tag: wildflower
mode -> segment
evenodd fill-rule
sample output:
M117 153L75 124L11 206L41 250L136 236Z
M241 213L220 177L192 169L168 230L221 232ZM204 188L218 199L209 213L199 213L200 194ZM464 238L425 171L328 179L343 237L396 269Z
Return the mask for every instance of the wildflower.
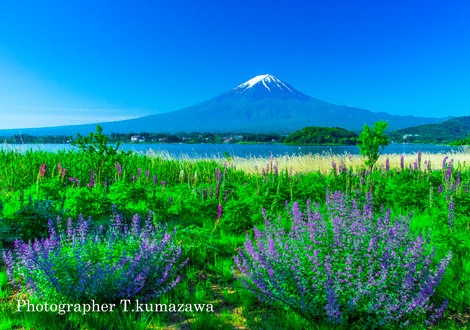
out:
M95 185L94 171L93 167L90 173L90 180L88 184L86 185L89 187L91 187Z
M453 165L449 164L447 169L445 179L448 184L450 181L451 176L452 172L452 166Z
M442 165L442 167L443 169L447 167L447 159L450 157L446 156L443 158Z
M455 208L455 205L452 197L451 195L450 201L448 207L448 226L451 228L455 227L454 226Z
M418 150L417 162L418 164L419 169L421 169L421 161L422 155L421 150Z
M219 220L221 218L222 214L222 206L219 202L217 209L217 218L215 219Z
M59 217L56 222L49 221L49 237L29 244L18 240L14 243L15 251L4 252L2 256L7 266L6 272L12 284L28 292L38 299L57 299L67 297L68 302L96 301L98 303L116 303L123 299L138 299L146 302L158 297L176 286L180 279L179 272L186 264L188 260L180 262L182 248L175 244L175 230L168 234L164 226L153 226L150 212L143 226L137 215L132 218L132 224L130 228L118 226L119 216L115 219L113 225L108 231L104 232L102 227L93 231L89 226L90 219L79 218L75 226L70 218L65 233L56 230L62 221ZM72 276L63 276L68 273Z
M45 176L46 170L46 165L43 163L40 168L39 175L38 173L38 178L41 179Z
M452 256L450 253L433 267L434 253L425 247L426 242L420 235L416 239L410 233L411 219L403 217L392 221L389 210L377 217L373 212L372 194L368 193L362 211L357 201L346 198L340 191L327 195L327 220L317 211L310 210L308 202L306 212L302 213L297 202L292 204L291 220L292 226L288 232L285 228L284 221L270 222L263 210L265 221L264 230L254 229L254 239L247 238L243 247L234 258L235 264L234 275L243 285L257 296L259 300L271 304L281 301L306 313L310 318L324 319L335 324L341 324L348 320L367 314L368 320L382 327L400 325L418 319L424 314L431 323L439 318L445 308L445 303L435 310L430 301Z
M122 174L122 168L120 164L118 163L116 163L115 166L118 176L121 176Z

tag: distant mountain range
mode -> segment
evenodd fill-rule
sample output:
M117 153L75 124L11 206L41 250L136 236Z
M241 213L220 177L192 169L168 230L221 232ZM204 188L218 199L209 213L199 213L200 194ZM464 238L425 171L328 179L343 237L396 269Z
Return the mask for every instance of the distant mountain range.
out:
M307 126L341 127L353 131L361 131L365 123L372 124L376 121L383 120L389 121L389 128L393 130L417 125L439 123L445 119L392 115L384 112L376 113L368 110L333 104L311 97L300 92L290 85L269 74L257 76L227 92L207 101L176 111L127 120L112 122L100 123L105 133L156 132L168 133L189 132L240 132L273 133L287 134ZM0 136L10 136L15 134L46 135L73 135L77 133L84 134L95 130L96 124L43 128L4 130L0 131Z
M464 116L462 117L456 117L437 124L419 125L398 130L392 133L392 138L398 142L409 142L432 143L449 143L449 142L465 138L470 134L470 116Z

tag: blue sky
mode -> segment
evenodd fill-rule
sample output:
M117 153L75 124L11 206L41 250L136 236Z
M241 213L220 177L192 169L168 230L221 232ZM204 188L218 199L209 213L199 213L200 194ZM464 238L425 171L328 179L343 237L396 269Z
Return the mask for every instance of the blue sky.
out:
M47 126L113 120L175 110L212 98L259 74L270 73L307 94L330 102L368 109L373 111L436 117L470 115L470 1L403 0L297 1L190 0L38 1L18 1L0 2L0 128Z

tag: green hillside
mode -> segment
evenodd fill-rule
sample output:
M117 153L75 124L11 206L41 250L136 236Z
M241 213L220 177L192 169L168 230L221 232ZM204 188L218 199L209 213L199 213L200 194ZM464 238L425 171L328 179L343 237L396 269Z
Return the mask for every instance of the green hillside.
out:
M470 116L463 116L450 119L438 124L430 124L411 127L397 130L397 131L390 133L391 139L397 142L429 143L450 143L453 141L463 139L469 135L470 131Z

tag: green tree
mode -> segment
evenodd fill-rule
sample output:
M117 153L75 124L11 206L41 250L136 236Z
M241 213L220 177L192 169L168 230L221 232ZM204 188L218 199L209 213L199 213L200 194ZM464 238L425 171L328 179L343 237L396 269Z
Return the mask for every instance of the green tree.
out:
M383 132L388 128L388 122L383 121L379 121L374 123L373 127L371 128L365 123L364 128L358 138L357 143L360 150L360 154L366 159L364 163L372 169L375 164L382 153L385 147L389 144L388 139Z
M71 144L79 150L84 156L86 161L93 171L96 171L96 177L98 182L100 182L103 173L107 175L111 172L119 158L119 155L127 155L131 154L131 151L125 152L118 150L121 142L117 142L115 146L108 145L108 137L102 133L102 127L99 125L96 126L96 132L90 132L89 136L82 136L78 134ZM109 181L107 177L105 181Z

